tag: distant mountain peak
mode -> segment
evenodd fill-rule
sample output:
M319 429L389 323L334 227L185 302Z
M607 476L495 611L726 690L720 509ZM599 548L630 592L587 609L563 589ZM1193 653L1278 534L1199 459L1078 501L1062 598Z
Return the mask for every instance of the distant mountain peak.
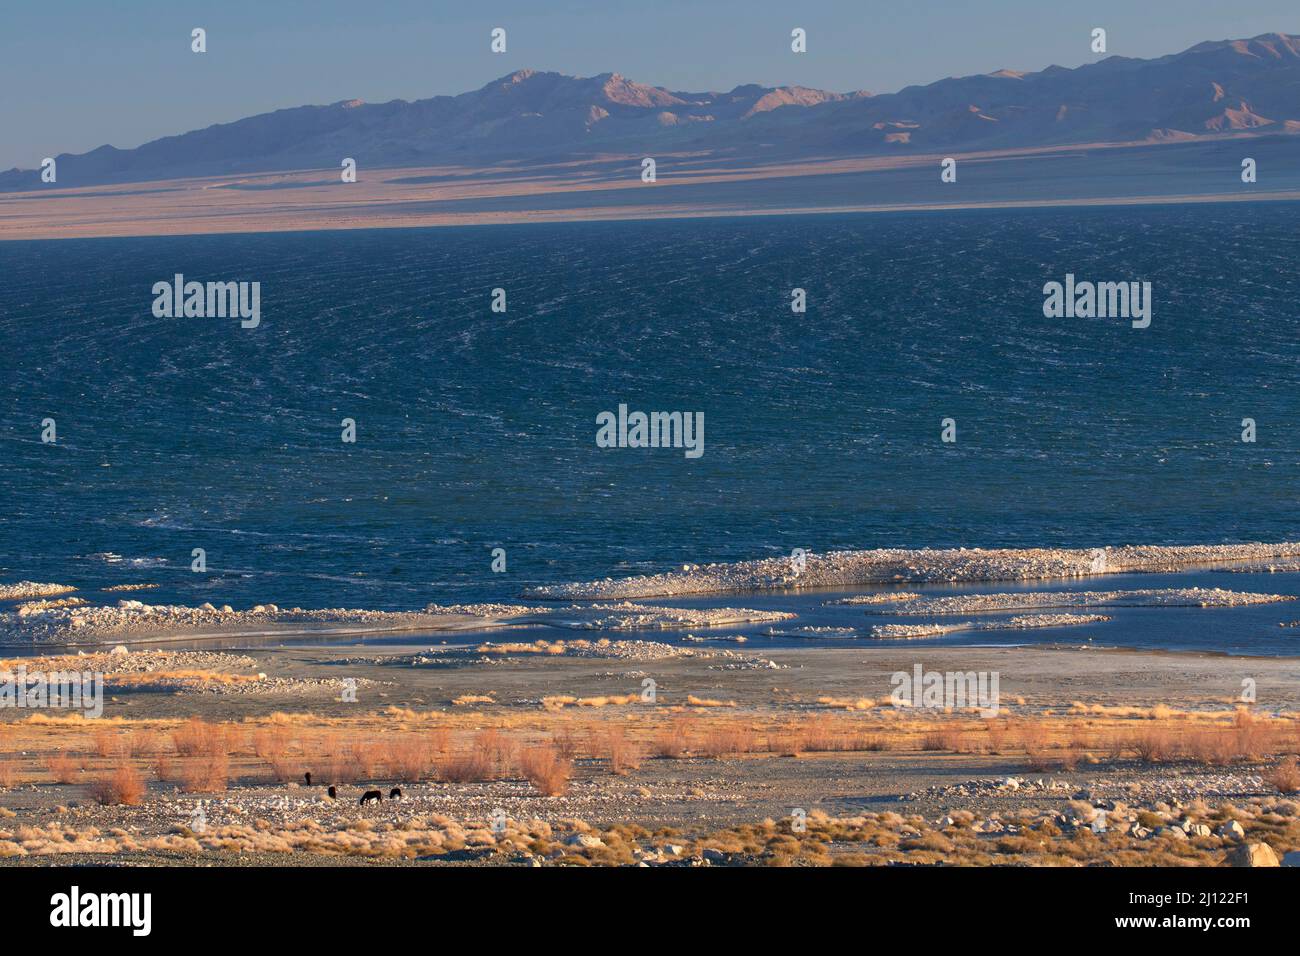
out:
M83 154L58 156L58 186L302 169L335 169L343 156L354 156L362 168L537 161L600 154L650 155L685 150L754 158L970 151L1092 143L1174 142L1210 136L1293 135L1300 131L1300 37L1268 32L1249 39L1207 41L1180 52L1152 59L1112 56L1072 69L1054 65L1033 73L1006 69L980 75L949 78L887 94L838 93L797 85L740 84L728 92L682 92L633 80L616 71L582 77L524 67L460 95L366 105L360 98L280 110L152 141L132 150L103 146ZM34 169L0 173L0 190L45 188Z
M1261 59L1273 59L1300 58L1300 37L1276 32L1264 34L1248 39L1209 41L1197 44L1177 56L1195 56L1223 52L1229 52L1240 56Z

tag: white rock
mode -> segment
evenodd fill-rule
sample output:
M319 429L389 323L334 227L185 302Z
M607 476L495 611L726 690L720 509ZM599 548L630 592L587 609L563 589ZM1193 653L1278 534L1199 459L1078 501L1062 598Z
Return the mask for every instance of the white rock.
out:
M1215 831L1217 836L1239 840L1244 839L1245 833L1239 822L1233 820L1222 825Z

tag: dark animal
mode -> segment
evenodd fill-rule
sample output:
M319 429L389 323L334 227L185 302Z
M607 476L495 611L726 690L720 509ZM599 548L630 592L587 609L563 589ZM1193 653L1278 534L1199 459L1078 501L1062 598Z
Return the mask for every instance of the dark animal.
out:
M305 781L307 786L312 786L312 776L310 772L304 772Z
M400 788L395 787L390 790L389 797L390 801L396 799L400 799L402 796L402 792Z
M327 794L329 799L336 799L337 797L336 787L332 785L327 788Z
M363 806L372 800L376 802L382 802L382 793L378 790L371 790L364 793L360 799L360 805Z

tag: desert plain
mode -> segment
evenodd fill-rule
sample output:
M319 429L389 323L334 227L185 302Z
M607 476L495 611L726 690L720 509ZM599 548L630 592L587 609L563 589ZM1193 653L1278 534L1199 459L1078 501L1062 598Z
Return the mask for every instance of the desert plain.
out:
M927 646L923 640L793 646L777 637L798 631L792 616L743 608L745 595L734 595L736 607L695 611L632 602L550 611L496 604L447 608L413 628L379 633L237 632L162 643L126 629L127 642L6 649L0 673L93 671L104 676L103 711L98 718L53 708L0 710L0 861L8 865L79 862L246 865L926 865L1294 865L1300 845L1300 659L1142 650L1075 642ZM997 706L973 699L938 706L897 700L900 675L998 675ZM1280 619L1291 613L1285 595L1170 590L1160 601L1200 602L1204 614L1227 614L1240 602L1276 600ZM1156 591L1062 591L1051 603L1151 602ZM904 591L831 603L864 617L880 602L935 609ZM47 614L77 607L76 598L51 594L35 599ZM153 614L136 596L119 599L121 619ZM831 556L821 569L848 567Z

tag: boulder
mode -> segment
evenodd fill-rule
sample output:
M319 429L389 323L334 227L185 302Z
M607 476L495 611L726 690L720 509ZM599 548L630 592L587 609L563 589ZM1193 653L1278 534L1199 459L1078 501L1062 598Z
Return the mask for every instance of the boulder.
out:
M1216 835L1224 838L1240 840L1244 839L1245 833L1239 822L1232 820L1222 825L1215 831Z
M1231 849L1226 855L1222 865L1232 867L1276 867L1280 866L1276 853L1266 843L1245 843Z

